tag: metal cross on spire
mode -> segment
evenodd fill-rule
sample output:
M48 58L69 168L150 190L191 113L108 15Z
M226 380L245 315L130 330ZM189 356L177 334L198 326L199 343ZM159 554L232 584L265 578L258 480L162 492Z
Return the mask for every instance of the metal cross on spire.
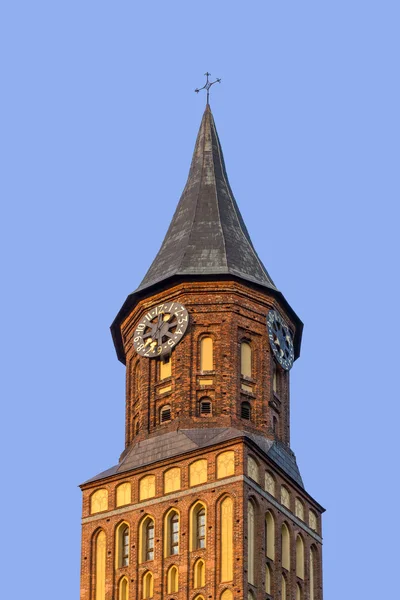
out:
M212 82L209 81L209 76L211 76L211 73L207 72L206 71L205 75L207 78L205 85L201 88L196 88L194 92L199 93L201 90L206 89L207 93L207 106L209 103L209 96L210 92L209 91L212 86L216 83L220 83L222 79L218 78Z

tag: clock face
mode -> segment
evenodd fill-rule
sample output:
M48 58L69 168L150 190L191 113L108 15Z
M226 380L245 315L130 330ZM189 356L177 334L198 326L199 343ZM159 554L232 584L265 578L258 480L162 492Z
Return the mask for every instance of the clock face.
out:
M187 311L182 304L175 302L166 302L153 307L137 325L134 333L133 344L136 351L139 355L151 358L159 357L170 353L172 349L182 338L187 328L189 321L189 316Z
M267 326L270 343L272 349L275 357L281 366L286 370L290 370L293 364L294 358L294 350L292 337L288 327L280 315L276 310L269 310L267 317Z

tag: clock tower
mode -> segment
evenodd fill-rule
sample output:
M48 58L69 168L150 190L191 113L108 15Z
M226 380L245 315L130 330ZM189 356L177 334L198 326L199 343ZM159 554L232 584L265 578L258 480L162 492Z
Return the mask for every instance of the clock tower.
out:
M254 248L231 190L212 113L207 104L200 126L188 179L163 243L141 284L125 301L111 327L118 359L126 366L126 422L125 445L118 464L82 484L83 500L81 576L81 600L322 600L322 568L321 505L306 491L290 442L290 370L300 351L303 324L272 280Z

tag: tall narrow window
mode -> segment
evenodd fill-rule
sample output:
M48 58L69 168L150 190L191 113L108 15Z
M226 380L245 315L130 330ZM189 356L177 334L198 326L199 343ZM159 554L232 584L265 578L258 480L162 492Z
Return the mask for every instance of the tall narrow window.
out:
M231 590L226 589L221 595L220 600L233 600L233 595L231 591Z
M141 521L139 529L139 559L140 563L154 559L154 521L149 515Z
M276 369L274 369L273 376L273 391L276 395L278 392L278 381L277 373Z
M125 567L129 565L129 527L127 523L121 523L118 527L116 531L116 567L119 568Z
M197 560L194 566L194 587L195 589L204 587L205 585L205 565L204 560L200 559L198 560Z
M229 496L222 501L220 514L221 518L221 582L231 581L233 578L233 501Z
M205 548L205 532L206 522L205 509L203 508L198 511L196 521L196 527L197 531L196 534L197 548Z
M266 556L272 560L276 559L275 558L275 522L272 514L268 511L265 518L265 540Z
M143 599L145 600L153 598L153 593L154 585L153 574L149 571L148 570L143 577Z
M200 501L191 508L190 513L190 550L202 549L206 547L206 512L205 507Z
M167 515L165 521L165 541L166 539L165 555L168 556L177 555L179 552L179 514L175 510L171 510Z
M96 538L95 545L95 561L96 565L95 576L95 600L105 600L105 582L106 560L106 535L104 531L100 531Z
M275 497L275 481L271 473L267 472L265 474L265 490L270 494Z
M171 354L169 357L165 358L161 358L160 362L159 363L159 376L160 380L163 380L168 378L171 377L172 371L172 359Z
M200 344L200 369L202 372L209 371L214 371L213 348L213 341L211 337L202 337Z
M271 594L271 570L268 564L266 564L265 577L265 591L267 594Z
M317 562L316 557L317 559L316 551L313 546L310 550L309 560L310 580L310 600L316 600L316 591L317 587L316 583L317 571Z
M252 350L250 344L247 342L241 342L241 376L247 378L252 378Z
M169 570L168 569L167 580L167 593L170 593L169 594L178 592L178 570L176 566L171 566Z
M281 600L287 600L287 590L286 579L284 575L282 575L281 582Z
M287 526L284 522L282 525L281 532L282 556L282 566L289 571L290 569L290 542L289 531Z
M302 537L299 534L296 539L296 574L298 578L304 579L304 545Z
M248 533L247 537L248 549L248 583L255 585L255 579L254 575L255 571L254 567L255 551L255 510L254 505L250 500L248 503Z
M140 362L138 361L135 366L134 371L134 394L135 400L139 397L140 393Z
M128 600L128 591L129 593L128 581L126 577L125 577L120 581L119 586L119 591L118 600Z
M145 547L146 561L153 560L154 558L154 521L150 519L146 526L145 535Z

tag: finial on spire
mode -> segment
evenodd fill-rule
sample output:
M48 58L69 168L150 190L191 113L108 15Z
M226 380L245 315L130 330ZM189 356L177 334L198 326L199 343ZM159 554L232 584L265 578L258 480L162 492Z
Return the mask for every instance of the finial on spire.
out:
M207 106L209 103L209 91L212 85L216 83L220 83L222 79L218 78L213 82L209 82L209 76L211 76L211 73L207 72L206 71L205 75L207 78L205 85L201 88L196 88L194 92L199 93L201 90L206 89L207 93Z

